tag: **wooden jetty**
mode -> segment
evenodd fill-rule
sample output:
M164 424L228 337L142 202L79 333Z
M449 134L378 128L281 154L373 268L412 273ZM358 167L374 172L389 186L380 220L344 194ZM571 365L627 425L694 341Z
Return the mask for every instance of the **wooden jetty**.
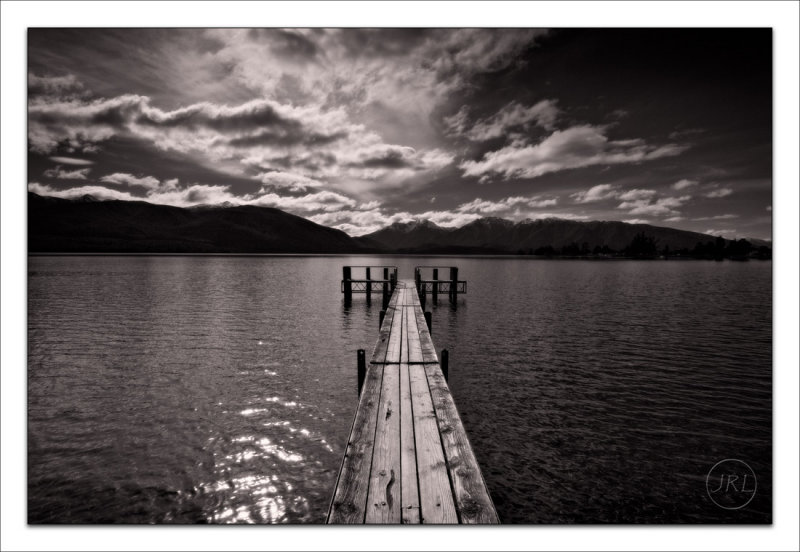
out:
M326 522L337 524L488 524L500 522L446 382L447 368L445 354L440 365L417 291L419 281L395 279L395 286L380 327L380 334L368 366L363 350L359 351L359 401Z

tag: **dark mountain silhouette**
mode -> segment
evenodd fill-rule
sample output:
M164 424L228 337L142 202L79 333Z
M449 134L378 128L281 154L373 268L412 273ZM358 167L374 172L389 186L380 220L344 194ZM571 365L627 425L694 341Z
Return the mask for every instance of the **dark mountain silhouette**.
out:
M389 250L424 253L434 253L445 252L448 248L464 250L469 249L485 252L506 253L526 252L549 246L557 249L574 244L582 248L585 244L590 250L605 246L616 251L623 251L638 233L643 233L656 239L659 248L666 246L673 250L686 248L691 249L699 242L714 241L714 236L665 227L610 221L581 222L554 218L516 222L498 218L482 218L455 229L446 229L429 222L396 223L386 228L362 237L362 243L376 244Z
M303 218L272 208L249 206L205 206L201 208L188 209L136 201L98 201L92 195L73 200L41 196L28 192L28 238L29 252L158 253L357 253L370 251L343 232L316 224Z
M714 236L664 227L608 221L579 222L561 219L526 220L518 223L498 218L481 218L458 228L443 228L429 221L396 223L374 233L354 238L341 231L316 224L308 220L273 208L250 206L210 205L182 208L137 201L101 201L89 195L70 200L43 196L28 192L28 244L30 253L374 253L487 254L531 253L577 256L610 252L635 256L653 254L632 247L638 243L634 238L659 252L691 251L695 257L745 256L749 253L740 248L726 249L727 240L718 241Z

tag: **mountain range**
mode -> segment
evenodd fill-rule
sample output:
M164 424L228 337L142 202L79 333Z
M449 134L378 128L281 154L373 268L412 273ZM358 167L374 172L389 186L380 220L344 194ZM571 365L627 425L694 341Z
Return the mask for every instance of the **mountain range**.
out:
M598 246L620 251L630 244L636 234L643 233L656 239L660 247L668 246L673 250L686 248L691 249L699 242L714 241L716 237L705 234L645 224L632 224L616 221L592 221L586 222L552 218L513 222L505 219L488 217L476 220L458 228L444 228L427 221L402 223L397 223L361 238L365 244L383 249L411 253L435 253L445 249L479 252L529 252L541 247L551 246L557 249L574 244L580 247L585 243L590 250Z
M90 195L70 200L28 193L28 252L139 253L346 253L363 252L366 248L342 231L319 225L308 220L273 208L249 206L204 206L197 208L182 208L137 201L99 201Z
M619 251L625 248L639 232L656 238L659 247L667 246L671 249L693 248L697 243L716 240L714 236L665 227L610 221L581 222L554 218L516 222L498 218L481 218L458 228L445 228L428 221L399 222L367 235L354 238L339 230L326 227L274 208L251 206L216 205L185 208L153 204L142 201L100 201L90 195L70 200L28 193L28 250L32 253L375 253L488 254L530 253L540 247L587 246L591 249L604 246ZM769 244L759 240L751 240L755 246Z

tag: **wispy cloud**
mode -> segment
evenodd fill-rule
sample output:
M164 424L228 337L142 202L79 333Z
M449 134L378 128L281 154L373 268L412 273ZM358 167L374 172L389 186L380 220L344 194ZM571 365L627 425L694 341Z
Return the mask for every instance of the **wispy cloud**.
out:
M469 110L468 106L464 106L454 115L443 120L451 135L463 136L473 141L484 141L503 136L514 136L528 131L531 126L538 126L547 130L552 130L559 113L555 100L546 99L528 107L524 106L517 102L512 102L505 106L501 110L489 117L470 123L468 114Z
M687 195L679 197L665 197L654 200L646 199L641 199L630 201L624 201L618 205L617 209L628 210L628 214L637 215L664 216L675 216L679 214L675 209L682 206L692 198Z
M698 217L691 219L694 221L723 220L727 220L739 218L739 215L733 214L721 214L723 215L708 216L702 217Z
M585 191L573 193L570 197L574 199L576 203L588 203L600 201L613 198L616 198L619 192L616 187L610 184L600 184L592 187Z
M649 199L658 193L654 190L650 189L633 189L625 192L621 193L617 196L620 199L626 201L633 201L638 200Z
M90 160L75 158L59 156L53 156L48 158L55 162L63 164L83 166L95 164Z
M729 188L723 188L719 188L706 193L704 197L711 198L721 198L726 197L732 194L733 190Z
M466 176L477 176L484 180L496 174L507 178L533 178L552 172L598 165L609 165L635 163L681 154L687 147L678 144L650 145L641 139L609 140L605 133L608 128L600 126L581 125L554 132L539 143L534 145L516 143L486 154L478 161L465 161L459 165Z
M100 181L115 184L127 186L138 186L150 190L157 189L160 185L160 181L154 177L150 176L138 176L140 177L125 173L114 173L100 178Z
M56 179L77 180L86 180L91 169L90 168L78 169L70 171L65 171L59 166L55 167L57 168L45 170L43 176Z
M491 215L499 213L504 213L522 208L529 209L536 209L555 206L558 202L557 198L543 198L539 196L527 197L517 196L519 197L510 197L497 201L487 201L477 198L475 200L459 205L455 210L462 213L470 212L485 215Z
M679 191L693 186L697 186L698 182L694 180L682 179L672 184L672 188Z
M43 185L37 182L32 182L28 184L28 190L40 195L72 199L81 197L85 195L90 195L98 199L109 200L117 200L130 201L141 200L141 197L137 197L128 192L124 192L108 188L103 186L91 185L70 188L62 190L58 190L48 185Z

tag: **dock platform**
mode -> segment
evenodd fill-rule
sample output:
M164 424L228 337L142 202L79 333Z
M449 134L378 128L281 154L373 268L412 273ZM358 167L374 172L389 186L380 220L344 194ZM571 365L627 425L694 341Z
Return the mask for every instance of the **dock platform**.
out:
M327 519L331 524L497 524L499 519L450 392L425 320L414 280L398 280L391 297L374 351L366 369L355 416Z

